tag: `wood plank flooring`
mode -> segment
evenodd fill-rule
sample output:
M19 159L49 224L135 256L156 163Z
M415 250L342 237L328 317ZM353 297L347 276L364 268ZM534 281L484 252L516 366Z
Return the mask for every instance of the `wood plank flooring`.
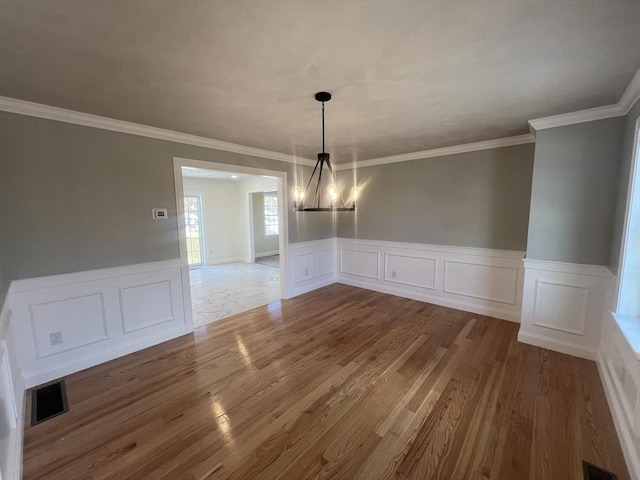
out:
M268 479L429 479L582 480L582 459L614 471L621 480L629 479L595 363L517 343L517 324L388 295L336 284L291 300L274 303L210 325L191 334L67 377L69 412L34 427L25 426L24 479L169 479L173 480Z

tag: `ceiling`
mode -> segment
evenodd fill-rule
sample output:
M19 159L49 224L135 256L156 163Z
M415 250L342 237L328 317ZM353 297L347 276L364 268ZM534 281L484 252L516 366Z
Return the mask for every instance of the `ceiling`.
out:
M218 180L241 181L255 176L253 175L244 174L226 171L221 171L191 167L182 166L182 173L183 177L213 179Z
M312 159L321 148L320 106L312 96L322 89L334 94L326 109L327 147L335 163L383 157L528 133L527 120L616 103L640 65L640 0L463 0L453 1L331 0L321 1L255 0L167 1L3 0L0 10L0 95L26 100Z
M277 186L277 179L278 178L264 175L258 175L225 171L211 170L213 169L182 166L182 173L183 177L209 179L239 182L252 179L264 179L260 182L267 184L271 183L275 186Z

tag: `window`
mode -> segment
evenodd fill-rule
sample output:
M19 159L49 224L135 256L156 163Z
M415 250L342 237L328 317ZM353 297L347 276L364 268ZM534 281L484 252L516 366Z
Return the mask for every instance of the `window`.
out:
M278 236L279 232L278 215L277 192L265 192L263 197L264 199L264 227L265 237L269 237Z
M640 119L638 119L636 125L627 204L621 251L619 271L618 300L616 311L614 315L620 329L634 352L640 352L640 306L640 248L637 247L640 243ZM624 386L626 377L620 379Z
M629 317L634 317L636 324L640 316L640 248L637 247L640 243L640 118L636 124L627 206L621 253L620 269L619 274L620 281L617 313Z
M203 264L203 243L201 205L201 200L199 196L193 195L184 195L185 226L188 262L189 266L199 266Z

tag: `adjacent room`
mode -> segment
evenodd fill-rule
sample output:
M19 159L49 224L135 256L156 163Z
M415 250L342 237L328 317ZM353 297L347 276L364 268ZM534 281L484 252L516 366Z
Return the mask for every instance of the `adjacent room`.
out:
M640 474L640 2L636 0L210 0L0 0L0 480L305 480L639 480Z
M182 182L184 202L185 234L194 328L280 300L281 296L281 276L280 272L278 188L277 178L273 177L182 166Z

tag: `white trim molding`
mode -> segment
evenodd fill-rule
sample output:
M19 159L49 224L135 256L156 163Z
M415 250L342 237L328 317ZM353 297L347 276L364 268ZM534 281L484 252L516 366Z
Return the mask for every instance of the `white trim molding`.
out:
M301 165L316 166L316 161L311 159L222 141L218 140L130 122L17 99L0 96L0 111L57 121L128 134L152 138L263 158ZM357 168L362 167L456 154L502 147L530 143L536 141L534 135L530 134L496 139L398 155L360 161L355 164ZM355 168L353 163L345 163L334 165L334 170L342 170Z
M18 358L26 389L188 333L192 330L191 322L186 319L183 297L183 278L180 261L174 260L53 276L12 282L7 299L12 312ZM57 332L62 341L59 345L50 336Z
M606 312L603 320L602 337L597 356L597 364L601 379L628 469L632 478L640 478L640 361L625 340L623 333L613 314Z
M343 238L337 238L337 282L466 311L516 322L520 320L523 275L522 262L523 252L515 251L370 240Z
M617 103L573 112L535 119L529 120L530 129L534 132L539 130L611 118L626 115L633 106L640 98L640 68L634 76Z
M3 297L0 301L0 415L3 427L8 430L3 432L4 439L0 444L0 478L9 479L17 479L22 478L23 429L25 412L25 395L22 374L18 366L17 353L17 346L15 340L15 322L12 318L12 312L7 301Z
M359 161L352 163L343 163L334 165L334 170L345 170L354 168L360 168L385 164L417 160L471 152L511 146L531 143L535 142L535 137L531 134L523 134L523 135L501 138L434 149L372 159Z
M7 97L0 96L0 110L6 112L41 118L133 135L141 136L219 150L302 165L314 166L317 161L300 157L222 141L218 140L135 123L51 106Z
M551 261L531 259L524 259L523 261L525 269L538 270L561 273L568 273L606 278L610 278L611 274L607 267L603 266L559 262L555 261Z
M639 99L640 101L640 68L636 73L618 102L618 104L622 110L625 116Z
M7 97L0 96L0 111L30 116L96 128L219 150L302 165L315 166L316 160L232 143L223 141L130 122ZM609 105L547 117L529 120L529 125L532 133L515 136L457 145L391 156L344 163L335 165L334 170L342 170L437 157L523 144L535 142L535 134L537 130L625 115L640 97L640 69L635 75L618 102L613 105Z
M519 341L586 359L595 360L600 337L602 317L611 275L606 267L526 259L523 263L525 268L521 326L518 336Z
M627 113L617 104L598 107L547 117L531 120L529 122L530 127L534 131L587 122L601 120L625 115Z

